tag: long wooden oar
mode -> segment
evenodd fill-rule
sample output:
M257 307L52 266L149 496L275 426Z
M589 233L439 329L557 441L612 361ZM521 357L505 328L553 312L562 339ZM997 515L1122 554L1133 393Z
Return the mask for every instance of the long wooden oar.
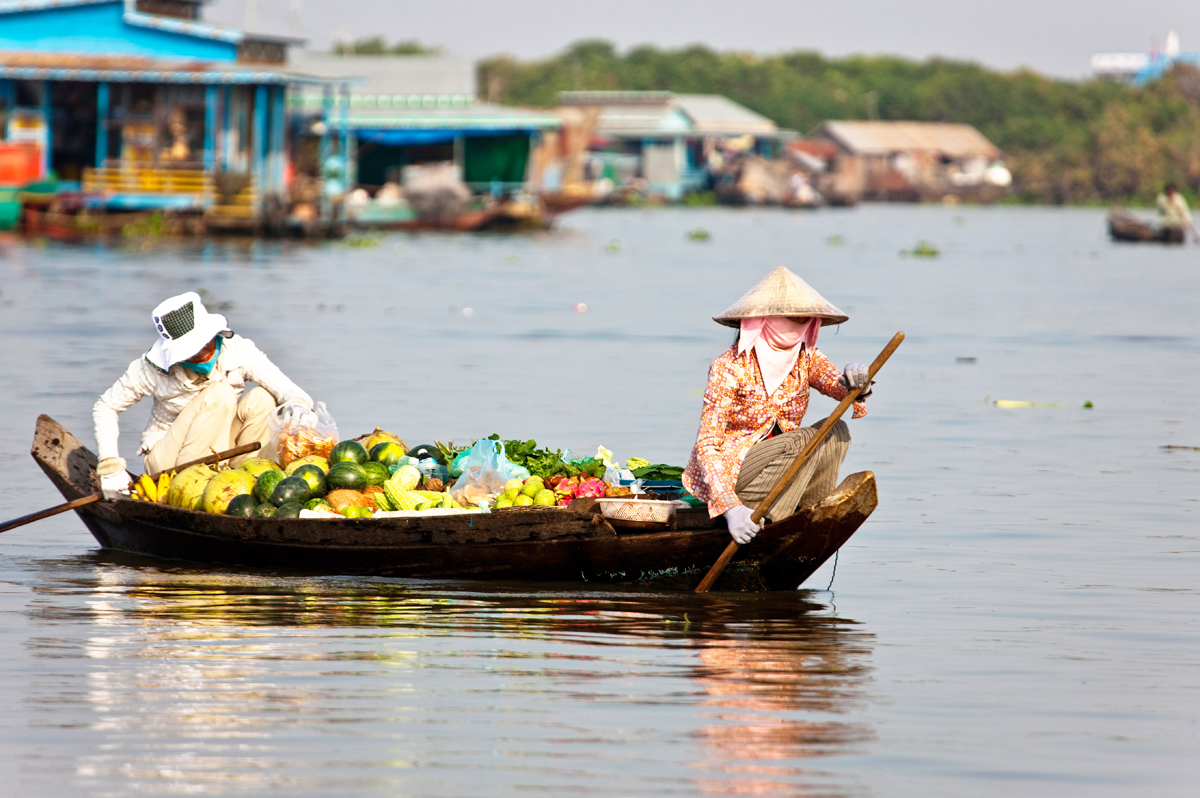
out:
M0 525L0 534L14 528L81 507L99 501L103 498L101 494L92 494L34 513L17 518ZM171 469L152 475L152 479L156 481L164 473L168 471L180 471L193 465L212 464L241 455L257 451L261 446L261 442L253 442L178 465Z
M792 463L753 512L751 519L757 525L826 437L843 414L869 385L874 377L898 347L905 337L903 332L897 332L870 366L868 379L864 385L848 393L835 410L824 422L815 435L794 459ZM741 546L732 540L694 591L698 593L705 593L711 588Z

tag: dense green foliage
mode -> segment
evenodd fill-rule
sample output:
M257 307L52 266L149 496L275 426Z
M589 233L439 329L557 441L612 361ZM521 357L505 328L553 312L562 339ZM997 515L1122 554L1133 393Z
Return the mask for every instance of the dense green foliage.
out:
M339 43L334 45L333 52L340 55L432 55L441 53L440 47L428 47L415 40L398 41L389 46L381 35L356 40L349 44Z
M720 93L803 135L825 120L870 118L971 123L1001 148L1014 175L1016 195L1028 201L1073 202L1151 200L1165 181L1174 180L1193 195L1200 183L1200 72L1182 66L1158 83L1138 89L1100 80L1074 82L1051 79L1029 71L1001 73L976 64L935 59L921 63L894 57L852 57L833 59L802 51L762 57L739 53L718 53L701 46L666 51L643 45L621 55L606 41L584 41L549 59L526 63L501 55L480 63L480 94L494 102L541 106L554 106L559 90L669 90L681 93Z

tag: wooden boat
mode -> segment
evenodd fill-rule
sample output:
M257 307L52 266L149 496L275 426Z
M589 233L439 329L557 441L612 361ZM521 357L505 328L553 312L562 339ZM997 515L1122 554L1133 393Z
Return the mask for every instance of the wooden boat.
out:
M1184 243L1184 231L1180 228L1160 227L1140 219L1121 208L1114 208L1108 213L1107 222L1110 236L1114 241L1137 242Z
M634 584L692 590L730 541L723 518L710 519L705 510L679 510L671 528L651 531L614 528L599 512L594 499L578 500L567 507L514 508L492 513L421 518L357 519L251 519L214 515L129 499L89 504L75 511L102 547L161 558L203 563L319 573L409 577ZM878 505L873 473L861 472L848 476L831 496L779 523L766 526L752 543L743 548L715 586L715 590L744 591L796 589L846 542ZM38 418L31 454L67 501L99 492L96 456L49 416Z

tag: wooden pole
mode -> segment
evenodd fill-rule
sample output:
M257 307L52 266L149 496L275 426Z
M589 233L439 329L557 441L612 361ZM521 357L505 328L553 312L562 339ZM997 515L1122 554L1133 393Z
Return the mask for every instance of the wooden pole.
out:
M17 518L0 525L0 534L20 526L65 512L76 509L101 500L102 494L92 494L37 512ZM261 446L261 442L254 442L181 464L169 470L175 472L194 465L215 463L241 455L257 451ZM152 476L155 481L166 471L162 471Z
M904 339L904 332L897 332L870 366L867 382L862 386L849 392L797 456L792 463L753 512L751 520L757 524L828 435L837 421L869 385L871 381ZM694 591L698 593L705 593L711 588L741 546L732 540Z

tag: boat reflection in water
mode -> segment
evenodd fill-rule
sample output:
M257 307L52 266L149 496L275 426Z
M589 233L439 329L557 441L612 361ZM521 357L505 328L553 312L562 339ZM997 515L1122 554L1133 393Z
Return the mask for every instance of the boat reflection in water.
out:
M220 795L295 790L316 794L375 794L380 791L446 795L699 793L709 795L845 794L845 781L812 761L856 752L872 731L855 719L869 698L872 637L812 601L809 592L701 596L609 588L593 590L490 583L428 582L208 572L108 554L43 561L27 611L35 657L46 664L24 691L32 724L61 730L31 743L34 756L68 761L63 784L112 795L194 792Z

